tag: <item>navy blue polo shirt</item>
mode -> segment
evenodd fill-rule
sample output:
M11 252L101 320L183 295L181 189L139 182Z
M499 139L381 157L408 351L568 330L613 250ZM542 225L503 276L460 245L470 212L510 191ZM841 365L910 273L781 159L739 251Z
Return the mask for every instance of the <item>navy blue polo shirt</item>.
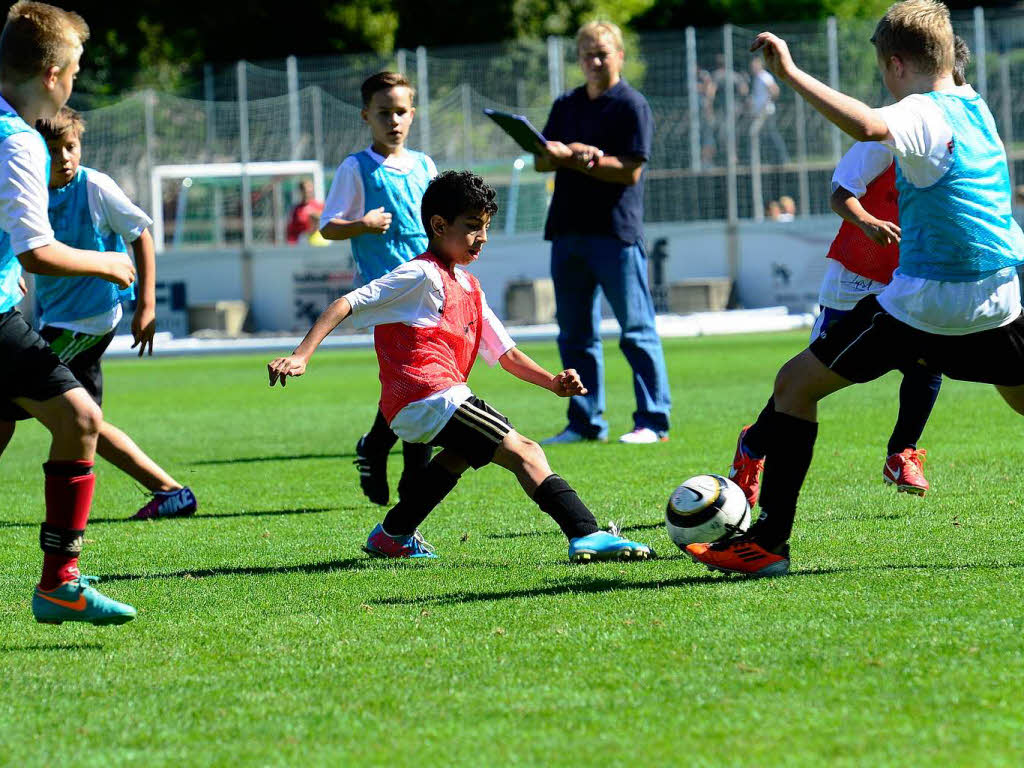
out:
M554 103L542 133L547 140L566 143L579 142L600 148L606 155L650 159L654 121L650 108L644 97L623 79L596 99L591 100L582 86L559 97ZM547 241L563 235L611 236L631 245L642 238L644 176L637 184L629 186L601 181L572 170L558 169L555 176L554 194L549 208L544 236Z

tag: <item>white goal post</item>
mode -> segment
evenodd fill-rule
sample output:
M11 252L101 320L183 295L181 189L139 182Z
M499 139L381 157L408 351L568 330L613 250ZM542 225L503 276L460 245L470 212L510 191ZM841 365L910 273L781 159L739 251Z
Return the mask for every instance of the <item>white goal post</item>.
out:
M315 196L319 200L324 200L324 172L321 164L314 160L293 160L289 161L272 161L241 163L208 163L161 165L153 167L150 178L154 238L156 251L161 253L165 248L165 235L162 181L178 179L240 178L242 190L243 242L245 247L252 245L252 216L251 179L279 176L294 176L307 175L312 176Z

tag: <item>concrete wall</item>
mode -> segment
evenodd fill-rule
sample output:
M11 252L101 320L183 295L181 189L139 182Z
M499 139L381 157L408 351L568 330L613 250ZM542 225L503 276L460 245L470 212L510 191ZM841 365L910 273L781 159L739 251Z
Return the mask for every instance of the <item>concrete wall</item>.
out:
M255 249L247 259L237 250L170 250L158 256L158 272L160 281L185 281L189 306L223 299L251 299L251 328L256 331L304 331L328 302L348 290L355 280L350 248L344 243L326 247L300 246ZM784 305L795 311L806 311L815 305L828 245L837 229L835 217L814 217L787 223L769 222L744 222L739 226L737 299L749 308ZM663 279L666 284L684 279L727 276L729 244L725 224L717 223L651 225L646 228L647 249L653 263L663 255ZM497 314L504 316L504 289L509 281L550 276L549 247L536 233L505 237L495 232L473 270Z

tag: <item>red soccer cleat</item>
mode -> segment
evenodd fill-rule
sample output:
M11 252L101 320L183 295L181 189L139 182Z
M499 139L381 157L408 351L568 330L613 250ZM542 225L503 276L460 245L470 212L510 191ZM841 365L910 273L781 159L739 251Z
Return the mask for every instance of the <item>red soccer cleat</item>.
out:
M760 490L760 478L765 462L764 458L755 459L747 454L742 447L744 437L751 425L746 425L739 434L735 455L728 476L732 480L743 490L749 504L752 508L757 504Z
M709 570L754 577L777 576L787 573L790 565L788 543L777 546L778 552L769 551L753 540L742 537L710 544L704 543L688 544L686 551L694 561L705 565Z
M896 485L898 491L922 496L926 493L930 486L923 473L923 464L927 451L913 448L908 448L901 452L888 457L883 468L883 479L886 484Z

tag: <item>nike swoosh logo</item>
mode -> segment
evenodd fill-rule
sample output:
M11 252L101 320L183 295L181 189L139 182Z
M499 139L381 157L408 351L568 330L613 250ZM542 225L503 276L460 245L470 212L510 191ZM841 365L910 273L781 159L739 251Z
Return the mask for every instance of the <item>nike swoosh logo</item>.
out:
M78 599L73 602L62 600L58 598L49 596L40 590L37 590L36 594L43 599L60 606L76 611L83 611L87 608L87 603L83 594L79 594Z
M694 496L694 501L697 502L701 501L704 497L704 494L692 488L688 487L687 486L687 490L691 492Z

